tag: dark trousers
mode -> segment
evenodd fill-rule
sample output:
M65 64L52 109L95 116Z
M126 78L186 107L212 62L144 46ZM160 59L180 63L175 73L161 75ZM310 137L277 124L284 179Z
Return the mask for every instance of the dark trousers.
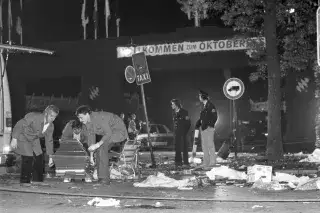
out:
M112 143L110 144L106 142L97 150L97 169L98 177L99 179L103 179L110 180L109 157L109 151L113 146L114 144Z
M43 182L43 175L44 165L43 158L43 154L36 156L33 152L34 156L21 156L21 168L20 183L30 183L32 179L33 182Z
M182 163L181 151L182 153L183 151L183 162L186 166L187 165L189 164L188 159L188 144L186 135L187 135L186 133L177 131L175 133L175 164L177 165L181 165Z

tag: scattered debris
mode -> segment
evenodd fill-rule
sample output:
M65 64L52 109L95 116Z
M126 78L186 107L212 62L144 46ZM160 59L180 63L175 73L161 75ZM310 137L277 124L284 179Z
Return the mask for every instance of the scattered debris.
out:
M289 189L289 187L285 184L280 184L278 181L264 182L260 179L259 180L255 182L252 186L253 189L260 189L270 191L275 191Z
M264 182L271 182L272 174L272 166L256 165L255 165L247 168L247 173L248 177L247 179L248 183L252 183L255 182L260 179Z
M255 205L251 207L253 208L251 209L262 208L264 207L259 205Z
M300 162L307 162L320 163L320 149L315 149L312 154L308 155L308 157L299 161Z
M165 176L164 173L158 172L158 174L156 175L151 175L147 177L147 179L139 183L134 183L133 185L136 187L162 187L167 188L192 187L196 185L196 181L197 182L195 177L193 177L181 180L176 180L172 178Z
M246 180L247 178L247 176L245 172L243 172L237 171L226 166L219 166L221 167L216 167L211 169L210 171L206 172L206 174L209 178L211 180L215 180L216 178L216 176L221 176L221 177L230 179L235 180Z
M115 207L119 207L120 205L120 200L117 200L112 198L104 200L104 199L96 197L96 198L93 199L89 201L88 202L87 204L91 206L102 207L110 207L114 206Z
M193 157L191 157L188 159L189 163L197 164L201 164L202 162L201 158Z
M311 179L306 182L302 184L297 186L295 189L296 190L319 190L320 188L320 178L314 178L316 179Z

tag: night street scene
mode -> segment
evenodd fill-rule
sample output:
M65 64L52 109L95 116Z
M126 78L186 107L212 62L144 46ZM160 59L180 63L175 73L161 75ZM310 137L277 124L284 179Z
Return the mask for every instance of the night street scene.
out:
M289 213L317 213L320 206L320 0L0 0L0 213L109 212L187 212L248 213L252 212Z

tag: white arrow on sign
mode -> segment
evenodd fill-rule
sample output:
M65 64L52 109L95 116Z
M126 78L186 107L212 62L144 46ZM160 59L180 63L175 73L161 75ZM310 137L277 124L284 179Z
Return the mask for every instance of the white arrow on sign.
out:
M244 91L244 85L242 81L240 79L236 78L231 78L227 80L224 85L223 88L224 95L229 99L234 100L238 99L243 95Z

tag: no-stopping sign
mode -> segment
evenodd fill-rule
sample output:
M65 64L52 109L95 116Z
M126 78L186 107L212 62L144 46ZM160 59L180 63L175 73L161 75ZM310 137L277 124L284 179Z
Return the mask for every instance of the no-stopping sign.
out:
M245 89L243 82L240 79L236 78L230 78L224 83L223 90L224 94L228 99L233 100L239 99L243 94Z

